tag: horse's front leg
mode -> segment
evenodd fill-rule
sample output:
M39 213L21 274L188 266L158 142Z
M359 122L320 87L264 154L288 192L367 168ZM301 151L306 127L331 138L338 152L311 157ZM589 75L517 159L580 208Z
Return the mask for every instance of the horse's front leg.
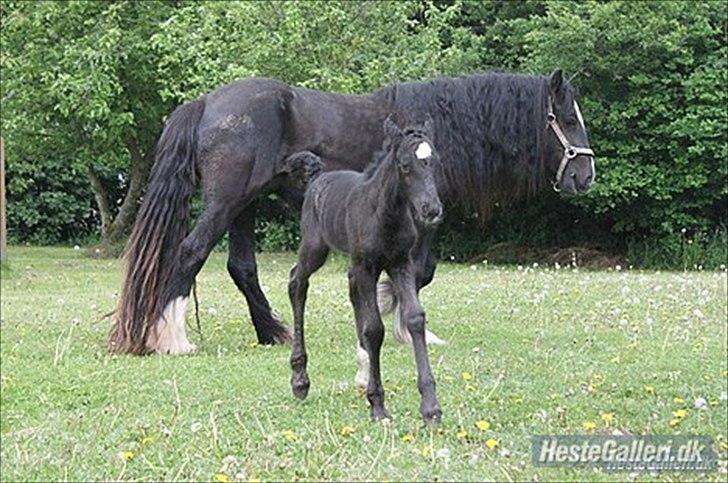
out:
M368 267L363 264L356 264L349 270L350 297L354 310L360 347L364 349L368 357L369 367L369 375L366 391L371 407L371 418L376 421L386 419L390 417L384 406L384 389L381 381L380 360L380 353L384 335L384 327L379 314L376 297L376 285L379 272Z
M273 314L269 303L259 283L255 253L255 238L254 231L256 214L254 205L250 205L237 216L229 228L230 242L229 246L228 271L238 288L245 296L259 343L264 344L284 343L290 341L291 337L287 328Z
M414 268L413 264L409 263L402 267L391 270L390 275L400 302L400 318L404 321L411 336L418 374L418 388L421 395L420 413L427 424L436 424L441 421L442 414L436 394L435 380L430 366L425 335L425 313L418 299Z

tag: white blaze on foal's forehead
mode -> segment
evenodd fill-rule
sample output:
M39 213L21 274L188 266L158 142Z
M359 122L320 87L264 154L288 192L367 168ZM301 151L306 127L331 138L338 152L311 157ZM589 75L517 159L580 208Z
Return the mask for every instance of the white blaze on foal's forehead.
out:
M422 159L429 158L432 154L432 149L428 142L421 142L418 146L415 152L417 158Z

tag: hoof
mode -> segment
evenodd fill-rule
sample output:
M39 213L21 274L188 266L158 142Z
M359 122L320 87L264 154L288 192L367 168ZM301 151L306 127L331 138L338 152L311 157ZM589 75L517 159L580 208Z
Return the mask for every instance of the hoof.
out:
M435 427L439 425L442 421L442 412L439 407L434 407L436 408L430 410L422 411L422 416L425 423L428 427Z
M310 382L308 377L305 373L301 375L294 375L291 380L291 385L294 396L301 400L306 399L309 391L310 386Z
M289 344L292 340L292 335L288 328L279 321L275 319L273 319L266 323L264 328L258 331L257 334L259 344L264 345Z
M177 355L186 355L193 354L197 349L196 345L187 341L174 344L167 348L162 349L158 349L156 352L160 354Z
M387 424L391 422L391 417L387 411L383 408L379 409L374 409L373 407L371 417L372 417L372 421L377 422L381 422Z

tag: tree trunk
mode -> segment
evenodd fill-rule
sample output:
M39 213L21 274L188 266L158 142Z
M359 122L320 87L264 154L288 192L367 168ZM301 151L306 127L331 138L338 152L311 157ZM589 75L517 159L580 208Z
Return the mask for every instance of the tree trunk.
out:
M135 137L130 136L127 141L127 147L130 154L129 179L129 185L123 201L115 217L112 214L108 200L108 192L92 167L88 168L88 177L95 196L96 203L101 217L101 245L112 252L111 248L121 243L133 224L137 209L137 203L143 192L146 184L153 159L154 150L150 149L146 154L142 152Z
M110 224L112 215L108 203L108 197L106 189L96 173L92 166L88 166L87 175L91 185L99 211L101 219L101 230L102 238L105 238L108 231L109 224Z
M127 192L116 216L109 226L104 238L104 242L112 244L121 242L133 223L138 206L138 201L142 194L147 181L153 158L154 149L151 149L145 154L140 150L136 139L132 137L128 143L128 147L130 154L129 186Z

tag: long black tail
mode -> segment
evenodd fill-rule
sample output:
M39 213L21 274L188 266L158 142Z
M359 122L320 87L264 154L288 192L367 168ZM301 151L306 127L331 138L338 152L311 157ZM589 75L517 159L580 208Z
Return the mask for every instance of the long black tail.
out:
M155 163L150 177L150 181L125 251L126 273L116 314L116 319L108 341L109 351L121 353L145 354L151 350L146 343L151 327L161 316L166 302L163 298L177 260L180 245L187 233L191 198L196 184L196 155L198 125L204 110L204 100L200 99L178 107L171 115L157 144Z

